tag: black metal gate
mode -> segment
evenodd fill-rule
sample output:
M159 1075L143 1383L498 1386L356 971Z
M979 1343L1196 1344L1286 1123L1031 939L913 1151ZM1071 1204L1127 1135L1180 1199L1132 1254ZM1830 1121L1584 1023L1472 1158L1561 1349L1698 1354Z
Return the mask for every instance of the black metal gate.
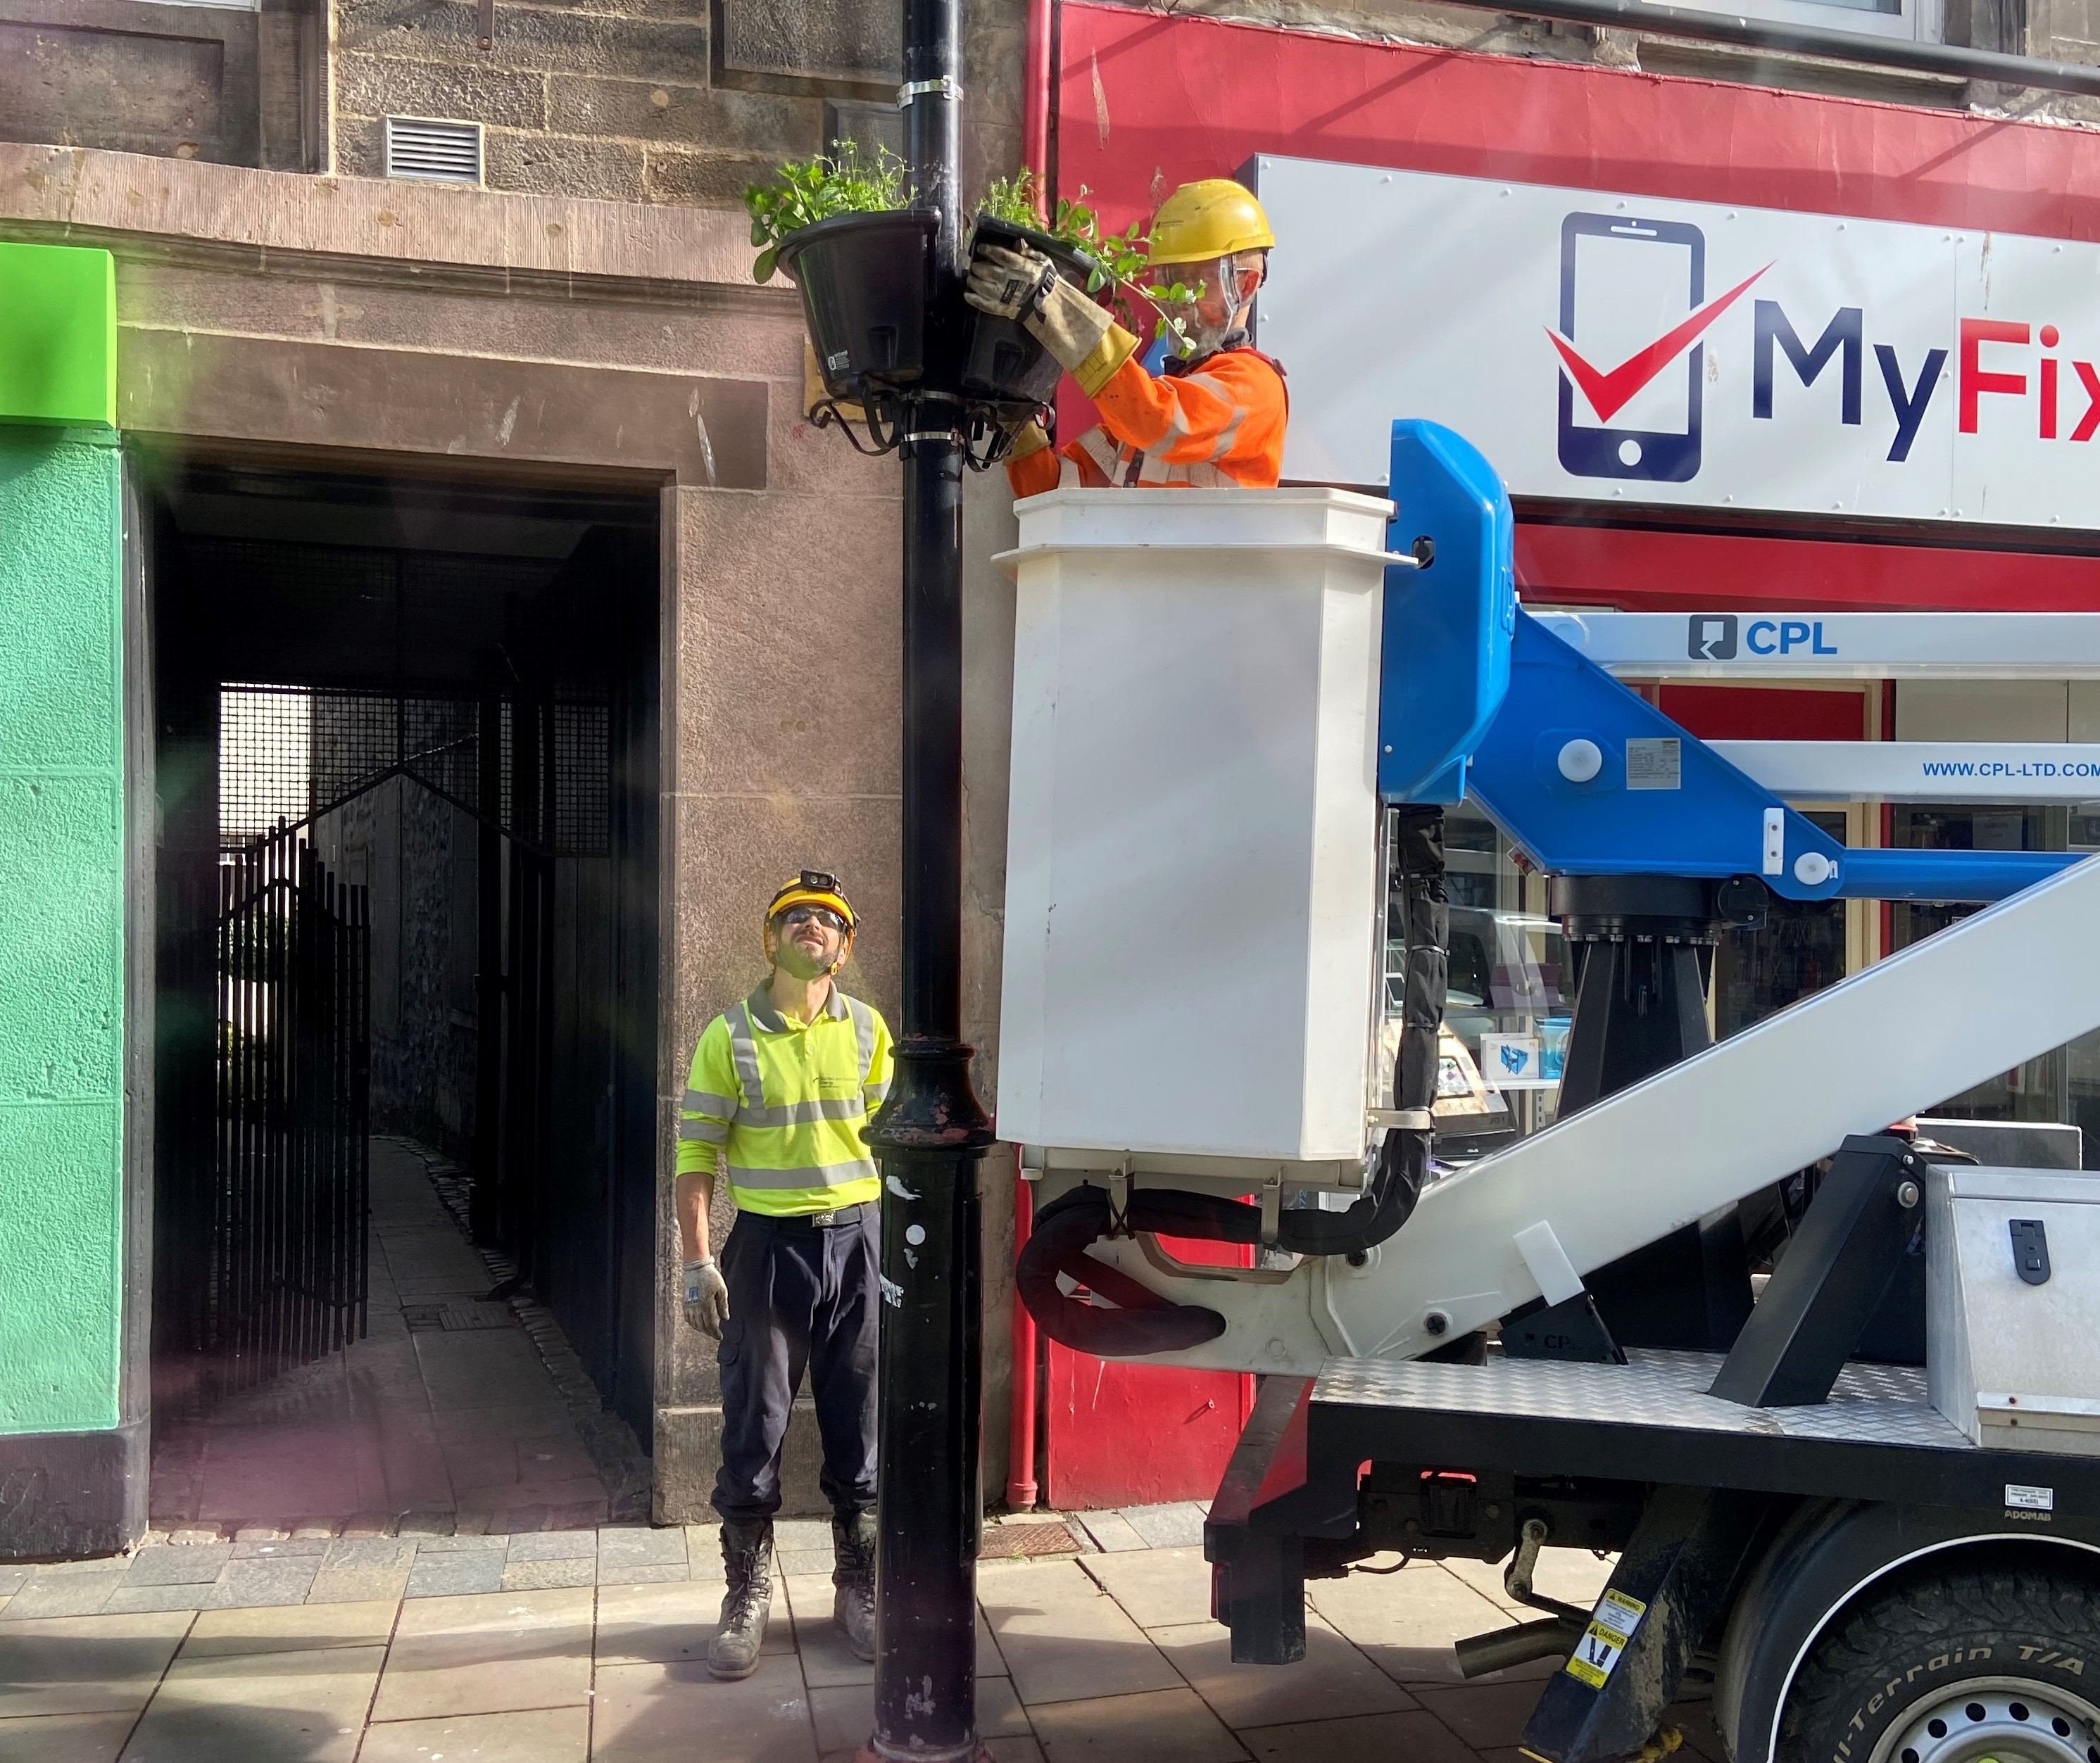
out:
M367 889L340 884L295 831L282 827L221 860L217 945L218 1016L216 1138L206 1300L197 1314L204 1364L201 1392L223 1396L361 1339L367 1324L370 945Z

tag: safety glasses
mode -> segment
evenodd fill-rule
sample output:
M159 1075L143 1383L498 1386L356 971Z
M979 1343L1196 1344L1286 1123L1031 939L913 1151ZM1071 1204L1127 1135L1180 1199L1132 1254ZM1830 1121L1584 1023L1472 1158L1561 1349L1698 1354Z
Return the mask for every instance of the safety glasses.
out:
M789 928L805 923L814 923L829 930L843 933L845 928L845 922L839 914L832 909L818 906L805 904L791 907L781 913L774 922L782 928Z

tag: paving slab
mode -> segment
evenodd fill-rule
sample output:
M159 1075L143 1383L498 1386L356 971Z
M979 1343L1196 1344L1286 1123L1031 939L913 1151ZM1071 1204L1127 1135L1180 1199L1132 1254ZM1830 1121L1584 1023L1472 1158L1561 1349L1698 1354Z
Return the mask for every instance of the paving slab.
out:
M457 1533L441 1536L425 1536L417 1538L417 1563L434 1557L457 1554L492 1553L500 1556L506 1554L509 1536Z
M238 1540L232 1545L233 1558L289 1558L306 1556L325 1557L333 1540L318 1537L287 1537Z
M1414 1562L1392 1574L1352 1573L1342 1579L1308 1581L1309 1606L1398 1683L1462 1683L1452 1646L1456 1639L1509 1625L1512 1615L1436 1562ZM1369 1565L1396 1565L1398 1557L1379 1556Z
M304 1556L280 1558L234 1559L226 1563L206 1608L302 1604L311 1589L322 1557Z
M717 1629L723 1590L721 1583L691 1582L598 1587L596 1656L601 1675L607 1664L674 1663L704 1660L708 1644ZM762 1653L794 1655L793 1625L787 1602L777 1594L762 1646Z
M591 1557L577 1558L510 1560L504 1568L501 1583L505 1591L527 1591L568 1587L589 1587L596 1581L596 1561Z
M326 1571L388 1569L399 1569L405 1572L412 1564L419 1549L414 1539L346 1536L329 1545L324 1560Z
M1169 1757L1176 1763L1233 1763L1247 1754L1193 1690L1185 1687L1065 1702L1029 1708L1037 1737L1048 1763L1155 1763Z
M589 1752L590 1711L581 1707L377 1723L368 1729L358 1763L430 1763L442 1757L444 1763L585 1763Z
M193 1620L187 1612L161 1612L31 1620L0 1624L0 1718L124 1712L134 1716L145 1704Z
M408 1578L404 1595L410 1599L492 1593L502 1589L506 1558L500 1549L435 1554L421 1553ZM455 1540L488 1540L500 1543L503 1539L452 1539Z
M601 1559L598 1567L597 1580L601 1585L681 1582L688 1581L692 1576L687 1567L682 1563L657 1566L608 1566Z
M0 1763L112 1763L136 1721L135 1709L115 1712L64 1714L0 1720Z
M293 1758L302 1763L349 1763L355 1756L386 1652L382 1647L368 1646L175 1659L123 1752L119 1763L274 1763Z
M1414 1710L1304 1721L1242 1730L1237 1734L1257 1763L1303 1763L1317 1757L1320 1763L1476 1763L1476 1752L1427 1711Z
M331 1568L324 1565L315 1575L306 1601L311 1604L343 1602L365 1602L384 1599L399 1599L404 1595L410 1570L406 1564L391 1567Z
M827 1576L795 1576L778 1581L780 1593L784 1593L806 1685L812 1690L845 1686L872 1685L875 1666L856 1657L832 1620L834 1587ZM777 1596L773 1621L780 1620L781 1606Z
M1047 1703L1167 1690L1183 1686L1183 1679L1120 1607L1082 1571L1075 1560L987 1567L979 1575L979 1596L999 1649L1021 1699L1031 1709Z
M1411 1695L1318 1616L1308 1611L1306 1621L1306 1657L1286 1669L1260 1669L1231 1663L1229 1633L1221 1625L1210 1621L1148 1631L1149 1637L1228 1726L1238 1728L1287 1722L1311 1708L1336 1717L1410 1710L1418 1705Z
M1081 1571L1105 1589L1135 1622L1147 1629L1209 1620L1212 1571L1198 1546L1084 1555L1077 1558Z
M384 1644L391 1636L399 1605L390 1598L359 1602L312 1603L293 1607L267 1607L201 1611L182 1646L184 1659Z
M131 1561L124 1576L127 1588L152 1584L210 1584L217 1579L223 1566L232 1558L236 1545L227 1541L209 1545L158 1546L142 1549Z
M127 1577L123 1568L99 1565L93 1572L51 1575L39 1567L27 1584L9 1600L3 1612L0 1611L0 1627L18 1621L88 1615L99 1612Z
M763 1655L753 1675L736 1683L717 1682L697 1660L601 1666L598 1673L593 1723L593 1763L693 1763L696 1756L737 1763L817 1763L818 1754L801 1677L792 1653Z
M1517 1681L1448 1686L1421 1686L1416 1691L1422 1706L1466 1743L1477 1750L1517 1745L1540 1693L1536 1681Z
M686 1566L688 1559L686 1532L682 1526L657 1527L604 1527L598 1531L598 1557L602 1570L609 1566Z
M1159 1549L1202 1545L1207 1509L1195 1501L1181 1502L1121 1508L1121 1515L1150 1549Z
M144 1611L199 1611L207 1607L214 1591L211 1583L192 1583L120 1584L102 1607L102 1613L112 1615Z
M1101 1511L1073 1514L1067 1524L1074 1525L1096 1549L1105 1551L1141 1549L1149 1546L1142 1535L1118 1511Z
M408 1719L582 1704L590 1697L593 1593L587 1588L412 1600L404 1603L373 1716L378 1720Z
M513 1535L508 1540L507 1558L511 1562L581 1559L595 1560L598 1552L598 1533L594 1531L573 1531Z

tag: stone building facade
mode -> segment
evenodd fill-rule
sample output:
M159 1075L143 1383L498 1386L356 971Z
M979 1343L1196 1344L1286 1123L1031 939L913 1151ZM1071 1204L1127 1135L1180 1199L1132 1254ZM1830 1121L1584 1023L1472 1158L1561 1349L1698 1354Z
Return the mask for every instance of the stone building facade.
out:
M275 466L302 461L521 486L607 486L655 498L661 523L656 1158L665 1195L685 1061L704 1022L754 982L757 913L782 875L811 862L838 870L867 914L854 984L893 1016L898 981L898 482L894 462L866 461L803 417L801 320L791 288L754 285L739 190L776 161L839 139L898 145L898 8L839 0L258 0L249 7L102 0L0 0L0 238L107 249L117 259L119 428L164 454ZM1788 89L1904 106L2083 120L2088 101L1391 0L1178 0L1161 14L1236 19L1285 31ZM997 474L971 481L967 505L965 1003L982 1093L994 1101L1012 621L1008 586L990 562L1015 531ZM668 1201L656 1214L650 1422L660 1518L699 1514L712 1479L719 1397L710 1353L677 1320ZM1021 165L1029 0L967 0L964 195ZM2067 60L2100 60L2091 0L1948 0L1919 30L1944 41ZM986 1484L1005 1479L1012 1162L1004 1153L986 1163ZM1051 139L1110 135L1101 72L1067 64L1056 77ZM390 122L440 126L451 178L390 177ZM814 700L771 636L791 613L823 631L824 690ZM150 1283L150 1249L112 1201L134 1305ZM149 1428L140 1377L108 1395L138 1439ZM0 1441L0 1474L36 1458L33 1426ZM1215 175L1270 144L1251 136L1220 148ZM1223 115L1240 101L1229 89L1187 105ZM1149 161L1121 192L1134 218ZM1133 165L1151 150L1124 116ZM1845 7L1794 5L1842 24Z

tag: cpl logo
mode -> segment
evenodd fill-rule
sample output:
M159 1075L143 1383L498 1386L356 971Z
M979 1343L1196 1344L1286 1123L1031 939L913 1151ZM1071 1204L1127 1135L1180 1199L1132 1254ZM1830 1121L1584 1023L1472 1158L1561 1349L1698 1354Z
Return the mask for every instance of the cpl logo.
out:
M1738 615L1734 614L1690 615L1688 626L1687 655L1691 659L1725 662L1737 659L1740 648L1757 657L1787 656L1800 652L1819 657L1835 657L1840 651L1835 645L1826 642L1822 620L1757 619L1740 628Z

